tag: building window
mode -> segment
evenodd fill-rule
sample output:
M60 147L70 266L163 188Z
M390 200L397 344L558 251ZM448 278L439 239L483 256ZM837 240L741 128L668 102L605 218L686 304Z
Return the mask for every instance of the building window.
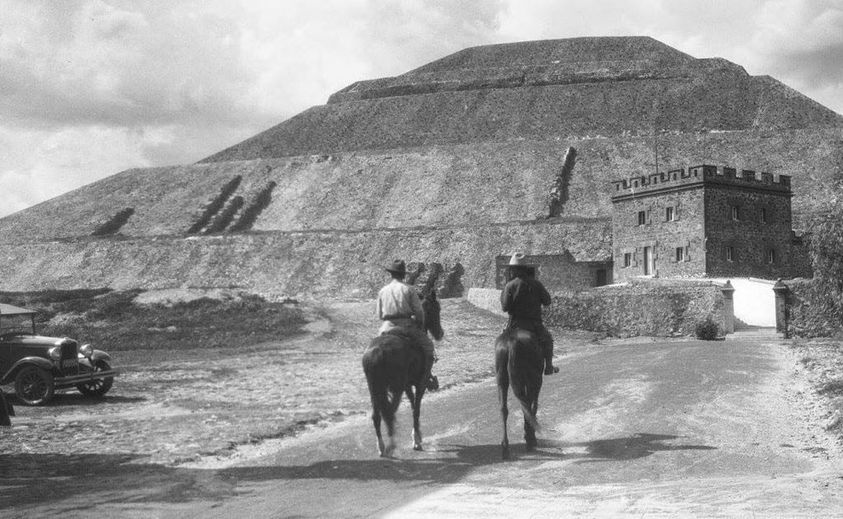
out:
M730 246L726 247L726 260L730 262L736 261L735 260L735 251L733 246Z
M731 219L734 221L739 221L740 219L740 207L736 205L735 205L731 207Z
M646 211L639 211L638 214L638 225L645 225L646 223Z
M774 249L767 249L767 263L771 264L775 264L776 260L776 253Z
M763 223L761 224L767 223L767 213L766 208L761 208L760 213L760 223Z
M630 253L624 253L623 260L623 267L626 268L630 267L632 263L632 254Z
M675 254L676 262L681 262L685 260L685 251L684 247L677 247L675 250Z
M671 221L675 221L675 211L674 207L670 206L672 207L667 207L665 211L665 220L669 222Z

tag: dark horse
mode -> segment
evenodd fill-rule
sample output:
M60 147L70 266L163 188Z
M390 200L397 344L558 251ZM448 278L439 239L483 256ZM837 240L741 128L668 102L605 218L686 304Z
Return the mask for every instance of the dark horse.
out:
M394 436L395 415L402 397L402 393L406 393L413 410L413 450L422 450L422 440L419 423L421 402L426 388L427 381L424 376L424 354L421 347L410 343L407 336L397 332L376 336L362 357L362 363L368 385L373 409L372 418L377 438L379 452L381 457L390 457L395 447ZM441 340L444 334L440 320L440 305L434 290L429 290L422 301L425 319L425 329L436 341ZM387 441L385 445L381 433L381 420L385 422L387 430Z
M527 450L531 451L538 445L535 434L539 427L536 417L539 395L543 381L544 359L541 348L534 333L522 330L508 330L497 337L495 344L495 363L499 402L503 426L502 453L503 459L509 459L510 455L507 427L508 409L507 405L508 391L511 385L515 397L520 403L524 418L524 435Z

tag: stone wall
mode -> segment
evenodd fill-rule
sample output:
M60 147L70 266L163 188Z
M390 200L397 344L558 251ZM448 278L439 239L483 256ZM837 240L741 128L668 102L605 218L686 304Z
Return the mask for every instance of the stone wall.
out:
M713 277L756 277L770 279L781 277L789 278L799 274L798 270L804 259L794 257L792 245L792 232L791 202L788 196L768 192L737 189L724 186L710 186L706 188L707 266L708 274ZM732 260L727 258L727 246L732 248ZM732 218L733 207L738 212L737 219Z
M784 308L777 312L777 328L789 337L814 337L843 336L843 295L834 293L830 291L815 279L785 281L786 290L777 295L777 305L779 304L778 297L783 297Z
M623 285L615 285L595 288L587 291L571 294L553 294L553 305L545 312L545 320L548 325L605 332L614 336L672 336L693 335L697 323L710 316L720 327L721 332L727 328L729 322L721 286L707 281L680 281L650 280Z
M537 275L546 286L560 290L580 290L611 283L612 261L595 262L583 261L577 261L567 250L565 253L552 255L544 254L526 255L525 262L536 266ZM512 255L501 255L496 258L496 287L501 289L509 279L508 264ZM602 282L598 283L602 271Z
M637 197L616 201L613 225L614 274L616 281L626 281L645 274L645 260L644 247L649 247L653 256L654 271L649 275L668 277L702 277L706 271L703 215L704 217L703 190L698 188L659 195ZM682 257L678 262L676 248L682 248ZM667 219L668 207L672 212L672 219ZM629 265L625 261L628 257Z
M722 333L727 328L729 320L728 310L721 285L707 281L679 281L649 280L629 284L600 287L576 293L566 292L552 294L552 305L544 310L544 320L547 325L603 332L613 336L674 336L693 335L697 323L709 316L717 323ZM500 307L500 290L482 289L471 289L468 295L469 303L504 317Z

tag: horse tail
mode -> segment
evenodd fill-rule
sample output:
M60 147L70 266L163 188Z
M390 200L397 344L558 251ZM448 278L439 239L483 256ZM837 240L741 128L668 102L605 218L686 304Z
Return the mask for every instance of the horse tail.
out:
M391 386L389 368L385 352L375 339L368 350L364 354L362 361L374 413L378 413L388 424L392 423L400 403L401 387L396 397L396 389Z
M537 432L541 430L541 427L532 411L530 402L527 393L527 377L529 377L528 371L523 364L526 360L524 357L525 351L517 351L525 346L515 338L512 348L512 353L509 357L508 362L508 368L513 394L520 404L524 418L533 428Z
M387 395L387 379L383 371L383 351L379 348L370 347L364 354L362 359L363 369L365 374L370 395L373 412L387 420L390 408Z

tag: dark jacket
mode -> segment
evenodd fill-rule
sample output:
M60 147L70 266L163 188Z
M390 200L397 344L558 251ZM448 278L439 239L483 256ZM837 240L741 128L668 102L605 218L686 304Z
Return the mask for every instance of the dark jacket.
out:
M526 277L516 277L507 283L501 294L501 303L503 311L507 312L515 322L542 322L542 305L547 306L551 304L550 295L541 282L534 278Z

